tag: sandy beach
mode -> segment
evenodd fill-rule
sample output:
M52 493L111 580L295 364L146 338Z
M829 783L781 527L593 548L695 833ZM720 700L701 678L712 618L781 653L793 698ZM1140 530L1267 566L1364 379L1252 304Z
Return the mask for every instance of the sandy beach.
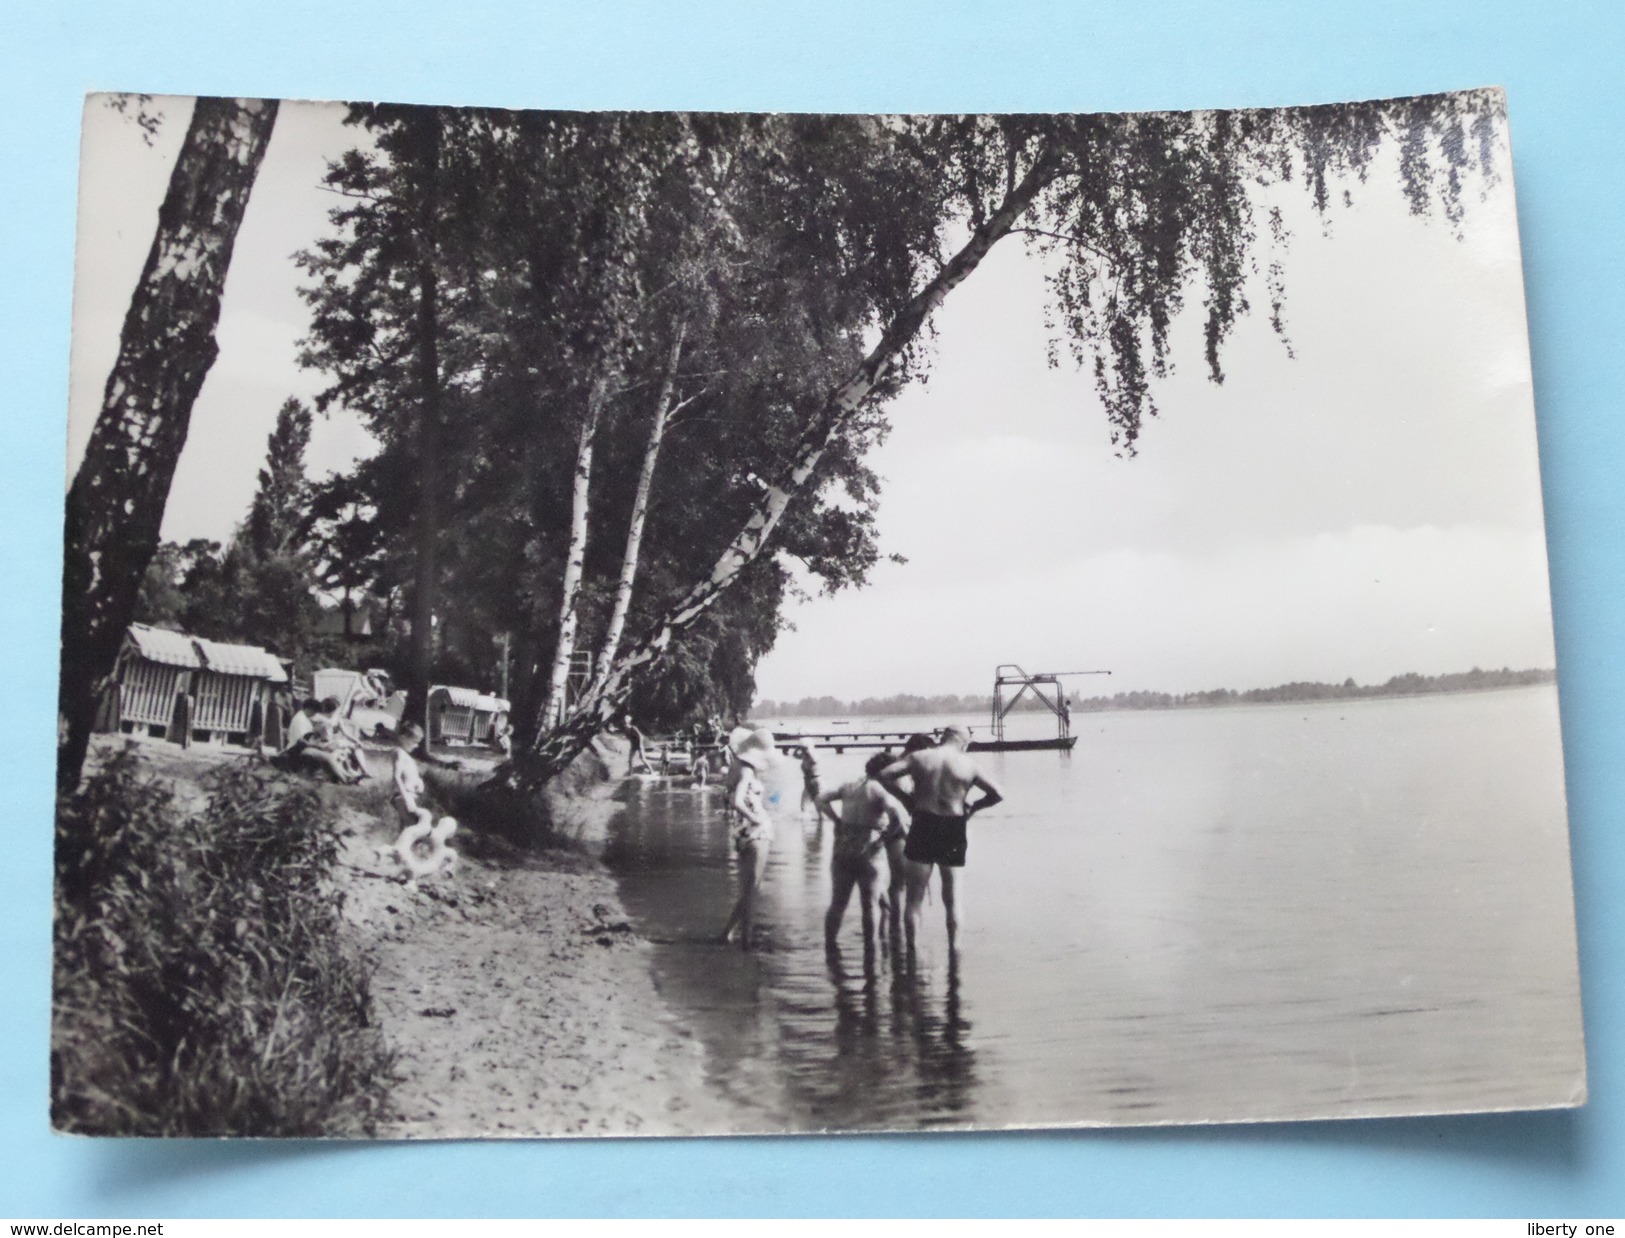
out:
M400 1060L384 1138L639 1134L655 1119L659 1133L714 1131L718 1115L709 1111L700 1046L676 1025L655 989L644 944L631 929L612 880L596 857L603 824L614 811L613 782L603 782L594 796L557 802L581 847L528 854L504 851L499 859L463 856L455 873L428 880L414 893L394 879L379 879L375 848L388 846L389 833L373 814L353 813L346 820L355 865L347 912L379 964L373 990L377 1016Z

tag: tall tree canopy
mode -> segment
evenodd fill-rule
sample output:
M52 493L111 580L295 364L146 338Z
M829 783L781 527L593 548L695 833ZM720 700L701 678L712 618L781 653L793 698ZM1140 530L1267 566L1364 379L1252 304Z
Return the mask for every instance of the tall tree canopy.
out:
M436 519L439 663L492 679L493 634L511 634L521 734L540 731L565 619L576 620L584 653L601 653L610 626L639 634L655 601L703 571L830 383L861 356L861 334L877 311L877 289L904 294L910 271L870 270L871 231L910 217L925 236L936 207L925 176L904 180L884 205L840 201L890 170L878 125L867 122L870 167L839 121L788 122L777 118L581 117L447 111L438 118L443 150L464 161L447 182L482 190L446 200L436 271L442 307L440 381L447 433L432 456L421 449L409 246L390 239L410 213L392 204L412 189L383 138L335 163L329 183L357 201L334 212L335 235L303 257L314 321L305 359L335 379L319 402L354 406L380 439L380 453L316 498L357 545L373 545L380 592L401 580L400 562L422 563L422 476L433 468L446 499ZM878 554L871 533L875 480L860 462L864 445L883 428L875 418L854 423L824 470L837 492L809 498L785 543L831 586L859 580ZM768 562L738 603L758 609L753 641L706 642L737 660L655 713L672 722L678 699L721 711L748 707L753 662L771 643L786 576ZM376 136L415 122L413 116L358 108L350 118ZM597 447L583 487L583 444ZM658 417L661 449L649 451Z
M1171 357L1172 326L1190 302L1204 317L1204 364L1222 382L1222 345L1260 287L1281 330L1283 225L1269 195L1298 183L1319 211L1369 177L1383 148L1396 151L1399 187L1414 211L1460 220L1469 172L1491 177L1503 100L1491 91L1363 104L1267 111L1084 116L844 117L512 113L355 108L350 116L367 140L332 166L329 185L354 200L333 214L334 233L303 258L314 321L304 360L333 378L320 403L357 408L381 441L380 455L331 487L328 498L378 571L369 588L410 588L416 646L477 673L492 666L494 633L512 636L522 749L508 776L524 784L549 777L632 699L662 721L695 709L744 705L755 661L773 641L792 555L831 588L860 583L879 553L872 522L878 487L862 456L885 433L884 400L921 371L931 315L998 243L1015 234L1048 256L1054 348L1091 372L1116 442L1131 453Z

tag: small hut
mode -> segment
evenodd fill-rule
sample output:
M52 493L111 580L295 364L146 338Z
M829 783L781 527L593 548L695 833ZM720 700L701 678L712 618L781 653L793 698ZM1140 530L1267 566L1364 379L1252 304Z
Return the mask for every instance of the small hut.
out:
M471 688L440 685L429 688L427 707L429 723L427 739L431 742L473 744L475 722L482 694Z
M127 631L114 672L116 710L104 712L106 729L173 738L180 742L188 742L190 727L185 725L185 703L195 674L202 668L202 660L192 640L183 634L133 623ZM185 735L170 732L179 717Z
M213 742L240 741L258 742L275 687L289 682L288 670L275 655L260 647L222 643L194 637L204 666L194 679L192 731L203 732Z
M505 699L468 688L442 685L431 688L428 695L429 737L431 741L467 745L490 745L499 722L506 719L510 711L510 703Z
M317 635L341 637L350 643L370 642L374 635L374 626L372 610L368 605L346 607L342 606L324 610L318 618L315 629Z
M116 711L104 711L105 727L129 733L143 732L188 744L196 737L215 742L256 742L262 736L275 691L290 680L286 666L274 655L259 647L221 643L138 624L130 625L114 671Z
M505 699L490 694L481 694L475 707L472 722L470 742L483 745L492 745L494 734L500 723L505 721L510 711L510 703Z

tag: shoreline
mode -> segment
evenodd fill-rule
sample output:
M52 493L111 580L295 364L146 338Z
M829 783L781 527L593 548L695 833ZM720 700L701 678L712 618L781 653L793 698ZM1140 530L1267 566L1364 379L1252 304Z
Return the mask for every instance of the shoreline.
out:
M1558 689L1557 681L1553 680L1524 684L1495 685L1486 687L1386 693L1344 697L1308 697L1271 700L1242 700L1208 701L1161 705L1148 704L1089 707L1080 703L1070 705L1071 718L1124 713L1170 713L1174 712L1328 705L1340 706L1408 700L1422 700L1529 690L1539 688ZM989 712L985 709L978 711L930 711L918 713L875 714L852 710L844 722L910 718L927 719L981 717ZM781 713L765 719L751 718L751 724L770 726L782 723L822 719L824 715ZM1010 712L1009 718L1032 716L1041 720L1054 715L1041 709L1024 707Z
M1556 671L1542 671L1548 677L1527 682L1468 685L1402 691L1362 690L1350 695L1296 695L1267 699L1248 699L1244 693L1260 689L1235 690L1229 699L1203 700L1179 700L1180 696L1198 696L1202 693L1178 694L1149 690L1120 694L1176 698L1159 703L1115 703L1116 698L1092 697L1077 699L1070 704L1071 715L1128 712L1161 712L1177 710L1284 705L1331 704L1440 697L1558 686ZM766 720L822 719L845 713L844 723L853 719L966 717L990 714L991 698L966 708L937 708L879 711L857 708L862 702L836 702L847 707L823 713L780 709L762 713ZM1009 716L1051 717L1053 713L1035 704L1012 709ZM796 706L803 702L770 701L779 706Z
M548 799L563 841L540 850L521 850L473 827L460 828L451 841L458 865L410 888L388 852L397 834L386 773L370 753L374 778L357 787L313 783L340 842L332 883L343 896L342 925L370 969L370 1021L395 1058L376 1127L361 1138L390 1140L711 1134L730 1127L728 1103L706 1085L703 1047L657 991L648 944L633 928L602 852L621 780L608 772L614 745L600 743L590 758L598 764ZM246 750L199 744L186 750L159 740L135 739L143 774L166 785L191 811L202 807L205 776L226 764L255 759ZM103 738L92 757L94 767L119 746Z
M377 853L394 839L386 816L357 814L347 822L347 855L353 875L345 912L374 962L374 1014L398 1061L379 1139L413 1139L710 1134L726 1126L726 1104L706 1087L702 1045L681 1024L656 987L647 943L636 935L601 853L620 780L607 771L615 749L601 743L591 755L602 767L592 783L550 796L549 806L567 844L528 852L496 844L472 828L451 839L460 856L456 871L424 881L415 893L394 877L379 878Z

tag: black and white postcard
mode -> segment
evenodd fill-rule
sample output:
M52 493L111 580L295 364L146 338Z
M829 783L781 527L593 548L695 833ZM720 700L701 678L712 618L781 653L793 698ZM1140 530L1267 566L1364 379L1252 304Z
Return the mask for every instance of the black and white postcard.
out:
M1586 1088L1552 618L1505 96L1493 90L1267 110L1083 115L845 115L516 111L212 98L92 95L84 119L67 478L51 1104L57 1129L88 1134L427 1138L954 1130L1325 1119L1579 1106Z

